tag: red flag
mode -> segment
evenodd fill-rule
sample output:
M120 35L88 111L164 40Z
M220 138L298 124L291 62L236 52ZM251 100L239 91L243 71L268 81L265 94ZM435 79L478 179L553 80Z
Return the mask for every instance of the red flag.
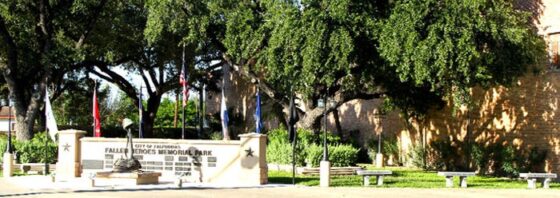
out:
M100 120L99 109L98 105L97 98L96 90L94 90L93 103L93 110L94 128L94 137L100 137L101 135L101 129Z
M188 96L188 84L186 72L186 68L184 64L184 62L182 68L179 78L179 81L182 86L183 90L182 91L183 96L182 101L183 102L182 104L184 108L187 104Z

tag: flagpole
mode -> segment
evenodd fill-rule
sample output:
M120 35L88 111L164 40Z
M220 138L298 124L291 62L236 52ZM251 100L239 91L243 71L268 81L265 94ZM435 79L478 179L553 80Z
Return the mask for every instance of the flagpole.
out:
M198 139L200 139L202 135L203 129L203 119L202 121L203 112L202 114L203 108L203 96L204 82L201 82L201 88L199 94L199 104L198 119L198 123L199 127L197 137L198 135Z
M140 84L139 97L139 136L137 137L142 138L143 138L143 132L142 128L143 124L143 114L142 93L142 83Z
M94 116L93 121L93 130L92 137L95 137L96 135L96 125L95 110L96 97L94 97L93 105ZM94 96L96 95L97 82L94 79Z
M291 94L290 101L289 119L288 123L289 123L290 134L293 138L292 143L292 184L295 185L295 181L296 163L296 155L295 155L297 140L297 134L296 130L294 126L295 124L296 118L294 110L295 106L294 98L293 89L291 89L290 94Z
M45 142L45 147L44 158L45 162L44 167L44 175L48 175L49 173L49 165L47 160L48 154L48 137L49 135L48 130L49 132L48 125L48 121L46 121L45 124L45 130L46 128L45 137L46 135ZM48 91L46 87L45 92L46 90L45 94L46 100L44 101L48 100L50 101L48 97ZM45 112L47 111L47 107L45 104Z
M185 107L186 106L182 105L182 132L181 139L185 139ZM185 95L181 96L184 97L184 96Z
M185 139L185 101L186 101L185 94L185 88L183 83L182 88L183 86L182 95L182 102L183 100L182 109L182 132L181 139ZM185 67L185 44L183 44L182 49L182 64L181 68L184 80L186 80L186 71L184 71Z

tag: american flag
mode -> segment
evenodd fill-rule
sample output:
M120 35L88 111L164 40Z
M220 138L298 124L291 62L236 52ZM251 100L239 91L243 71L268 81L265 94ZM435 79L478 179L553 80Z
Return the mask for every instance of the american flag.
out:
M179 81L183 89L182 92L183 95L182 102L183 107L186 107L188 98L188 83L186 71L186 65L183 63L181 72L179 77Z

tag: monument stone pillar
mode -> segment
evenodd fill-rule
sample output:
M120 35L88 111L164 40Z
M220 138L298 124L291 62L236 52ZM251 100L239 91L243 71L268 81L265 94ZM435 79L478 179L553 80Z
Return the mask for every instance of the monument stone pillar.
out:
M59 180L72 179L70 178L80 177L81 171L81 155L80 157L81 149L80 138L84 136L86 132L79 130L72 129L68 130L58 131L59 136L58 149L58 161L56 165L56 179Z
M15 167L14 164L14 155L11 153L5 152L3 156L3 177L12 177L14 172Z
M254 133L245 134L239 135L241 144L240 154L241 162L241 166L240 177L234 179L239 180L246 180L239 183L254 185L260 185L268 183L268 169L266 161L266 145L267 135L260 134Z

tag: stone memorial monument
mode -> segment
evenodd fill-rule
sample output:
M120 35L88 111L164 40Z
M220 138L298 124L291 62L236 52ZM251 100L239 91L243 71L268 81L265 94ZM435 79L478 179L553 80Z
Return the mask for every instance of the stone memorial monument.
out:
M106 179L117 182L121 184L132 184L136 185L141 184L155 184L159 183L159 178L162 174L158 172L148 171L144 171L140 170L142 166L138 160L134 156L134 151L133 140L131 132L131 128L134 123L129 119L123 119L123 127L127 132L127 141L126 146L124 150L124 154L125 158L121 158L115 161L112 171L98 172L95 174L95 178L100 179Z

